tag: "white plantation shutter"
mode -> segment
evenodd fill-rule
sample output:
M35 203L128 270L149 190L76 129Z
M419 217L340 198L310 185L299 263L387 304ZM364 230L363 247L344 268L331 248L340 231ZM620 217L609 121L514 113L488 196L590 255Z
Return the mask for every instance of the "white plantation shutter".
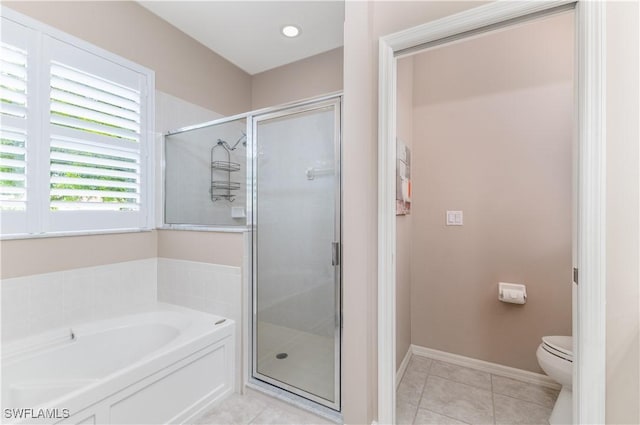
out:
M138 211L140 207L141 178L140 173L140 92L128 89L103 79L71 68L53 61L51 68L50 118L52 126L51 135L51 156L50 205L52 210ZM71 138L63 137L66 132Z
M29 198L28 165L29 156L27 150L29 142L30 104L29 72L33 65L29 58L29 51L34 32L25 27L3 18L1 27L2 33L0 44L0 215L1 213L0 229L2 233L23 233L27 231L27 202Z
M0 133L1 142L0 147L0 208L5 211L21 211L26 210L27 191L26 180L26 131L23 129L1 126Z
M3 41L1 42L0 71L0 113L2 117L2 125L0 132L0 209L4 211L22 211L26 209L27 192L26 194L26 178L27 88L27 51Z
M146 217L146 166L144 129L147 124L144 119L145 79L136 71L55 39L50 39L49 94L49 138L50 142L49 207L50 211L49 228L54 231L91 229L98 221L103 229L140 227Z
M7 43L1 42L1 51L0 62L1 66L0 83L0 97L3 101L0 105L0 112L4 115L22 118L26 118L27 108L27 51Z
M154 76L151 71L2 7L2 29L0 69L0 203L2 234L23 233L38 233L148 228L152 223L150 212L150 137L153 133L152 97Z
M51 143L50 206L52 210L90 210L113 211L138 211L140 207L140 154L137 149L127 150L106 146L53 137Z

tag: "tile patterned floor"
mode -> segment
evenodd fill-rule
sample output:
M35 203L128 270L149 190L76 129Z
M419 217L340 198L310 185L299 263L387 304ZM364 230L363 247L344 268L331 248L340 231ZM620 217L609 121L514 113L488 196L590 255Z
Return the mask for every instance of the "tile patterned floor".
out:
M197 420L195 424L237 425L260 424L303 425L330 424L335 425L335 423L272 397L247 388L245 395L233 394L218 405L206 413Z
M548 419L558 394L556 390L490 374L476 370L417 356L412 356L404 376L397 390L397 424L499 424L511 425L520 424L548 424Z
M556 390L490 374L476 370L413 355L397 391L397 424L435 425L462 424L482 425L487 424L507 425L526 424L536 425L546 424L558 394ZM258 424L304 425L335 424L329 420L254 390L247 389L245 395L233 394L194 422L199 425L208 424L241 425Z

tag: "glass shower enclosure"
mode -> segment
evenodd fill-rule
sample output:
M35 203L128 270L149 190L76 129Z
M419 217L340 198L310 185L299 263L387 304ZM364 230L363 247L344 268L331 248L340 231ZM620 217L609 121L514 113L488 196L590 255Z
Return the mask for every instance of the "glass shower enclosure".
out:
M253 234L253 376L257 379L270 383L336 410L340 408L340 151L340 99L324 101L255 116L252 129L254 148L253 166L254 180L252 224Z
M247 171L247 138L246 133L247 117L218 120L210 125L172 132L165 137L165 145L164 190L165 194L164 219L166 225L176 227L185 226L246 227Z
M272 386L337 411L341 408L340 381L341 325L341 187L340 178L341 96L335 95L304 102L252 112L169 133L165 139L165 222L170 225L186 225L245 228L251 234L251 245L248 250L250 269L243 272L248 276L249 310L245 317L250 323L249 350L249 382L262 386Z

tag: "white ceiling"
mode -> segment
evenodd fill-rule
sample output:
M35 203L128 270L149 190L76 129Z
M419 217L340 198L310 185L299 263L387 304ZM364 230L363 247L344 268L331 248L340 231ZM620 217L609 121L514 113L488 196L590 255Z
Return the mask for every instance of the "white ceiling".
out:
M343 45L344 1L323 0L319 1L236 1L138 1L141 5L236 65L251 75L327 51ZM289 23L301 28L301 35L295 38L286 38L281 33L281 28Z

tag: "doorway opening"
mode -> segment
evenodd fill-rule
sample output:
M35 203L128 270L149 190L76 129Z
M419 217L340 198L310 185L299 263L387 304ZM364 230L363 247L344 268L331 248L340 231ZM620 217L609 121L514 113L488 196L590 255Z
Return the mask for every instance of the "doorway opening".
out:
M571 382L562 388L566 396L558 398L562 386L553 376L556 368L570 378L572 366L572 213L574 157L573 94L574 14L569 10L421 50L397 59L396 122L398 159L396 197L396 316L397 418L402 423L424 423L427 418L437 424L441 415L465 422L524 421L571 423ZM569 347L562 359L537 351L543 338L559 336ZM474 408L460 406L461 399L471 402Z
M514 2L490 4L381 38L380 45L379 191L378 350L378 422L393 422L395 418L396 343L396 171L398 156L396 149L399 122L396 112L397 92L396 87L397 67L399 58L415 51L436 45L460 40L569 9L575 9L576 24L575 41L575 102L573 106L576 141L575 156L574 214L573 265L580 272L580 291L573 285L573 316L574 354L580 360L573 363L573 422L599 423L604 421L604 244L603 199L604 175L603 91L600 83L603 73L602 57L604 48L602 42L604 26L602 6L585 2L567 3L525 4ZM440 326L446 332L447 323ZM496 288L492 292L497 299Z

